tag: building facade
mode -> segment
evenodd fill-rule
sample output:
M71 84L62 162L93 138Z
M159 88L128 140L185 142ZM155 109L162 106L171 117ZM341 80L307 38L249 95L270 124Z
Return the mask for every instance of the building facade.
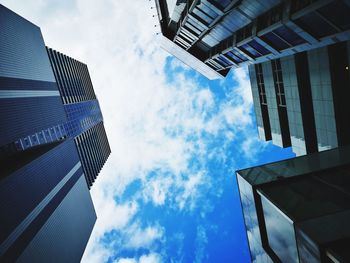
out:
M348 0L267 0L263 1L251 0L193 0L183 1L155 0L162 33L165 39L165 49L172 53L187 64L209 78L212 79L226 76L230 69L246 65L259 63L343 41L350 40L350 4ZM170 42L174 45L188 52L178 57L179 48L169 48ZM191 56L197 58L197 63L193 64ZM198 70L200 60L202 69L206 66L206 70Z
M263 140L271 140L276 145L283 147L291 147L297 156L330 149L349 144L350 134L350 109L347 105L346 99L349 95L350 79L350 42L340 42L334 44L289 56L249 66L249 71L259 136Z
M349 246L350 242L350 229L348 225L350 218L350 145L302 156L296 158L238 171L237 176L245 224L246 226L252 262L281 262L286 263L293 262L324 263L350 262Z
M82 256L96 220L96 215L90 195L89 189L110 153L110 149L103 125L103 118L91 84L86 65L45 47L40 28L21 17L0 4L0 118L1 122L0 137L0 161L1 165L0 176L0 262L79 262ZM53 53L61 62L52 60Z
M97 100L88 71L87 65L65 55L52 49L47 47L48 54L62 100L65 112L67 117L67 121L64 125L65 132L69 138L74 138L74 142L78 151L87 183L90 188L107 159L111 151L103 124L103 119L98 100Z

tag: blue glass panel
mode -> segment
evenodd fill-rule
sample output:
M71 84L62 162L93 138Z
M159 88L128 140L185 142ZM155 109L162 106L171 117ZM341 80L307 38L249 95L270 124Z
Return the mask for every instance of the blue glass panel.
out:
M241 54L236 50L232 49L234 50L229 51L236 56L241 60L243 61L247 61L248 60L245 56Z
M282 26L277 29L273 31L276 34L285 40L289 43L294 46L302 44L306 42L306 41L293 31L287 27L286 26Z
M64 105L64 106L68 119L67 123L64 125L65 129L70 137L75 137L89 129L103 120L99 105L97 100L92 100L90 101L86 101L78 103Z
M274 48L278 50L282 50L290 47L287 43L278 37L278 36L271 32L269 32L261 37L266 43L270 45Z
M262 55L253 48L249 45L247 44L242 45L241 47L239 47L242 51L246 53L250 56L256 58L256 57L260 57Z
M215 18L219 15L215 12L209 7L204 3L203 2L198 5L196 7L200 9L209 16L213 18Z

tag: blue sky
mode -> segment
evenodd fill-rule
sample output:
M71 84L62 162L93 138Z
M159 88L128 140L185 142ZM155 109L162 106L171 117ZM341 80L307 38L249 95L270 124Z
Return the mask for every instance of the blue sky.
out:
M157 22L151 2L147 0L124 1L118 0L61 0L31 0L26 1L2 0L1 3L40 26L47 45L87 64L89 68L91 78L103 112L106 130L112 150L111 155L92 188L91 193L98 218L83 258L83 262L143 263L172 262L249 262L249 257L235 178L234 170L291 157L291 152L258 140L249 81L246 69L232 70L225 80L208 81L162 50L159 45Z

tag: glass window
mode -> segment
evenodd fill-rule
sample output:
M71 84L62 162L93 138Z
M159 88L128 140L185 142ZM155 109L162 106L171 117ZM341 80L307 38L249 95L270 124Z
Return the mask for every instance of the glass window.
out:
M213 59L213 60L220 65L225 68L225 67L229 66L229 64L222 60L218 57L219 58Z
M187 22L185 25L185 29L186 28L190 30L195 34L198 36L199 34L200 36L201 31L190 23L191 22Z
M285 107L286 107L286 103L284 87L283 81L282 74L281 64L279 59L277 59L271 61L272 65L272 67L274 82L276 93L277 102L278 106Z
M228 65L230 65L228 66L232 65L231 61L230 61L222 55L221 54L218 58L222 61L223 61Z
M273 32L269 32L261 37L266 43L270 45L274 48L280 51L281 50L285 49L290 47L290 46L287 42L283 40L275 34Z
M234 49L230 51L230 52L241 60L243 61L247 61L248 59L238 51Z
M200 4L195 7L198 8L203 12L207 14L209 16L213 18L215 18L219 15L215 12L203 2L200 3Z
M293 222L288 218L277 208L273 205L271 203L265 196L261 195L261 199L268 241L270 247L282 262L287 263L294 263L299 262Z
M260 44L254 40L252 40L252 41L248 43L251 46L259 52L260 54L265 55L269 54L270 52L270 51Z
M296 20L295 22L305 30L313 35L318 38L321 38L330 35L335 34L337 31L328 23L318 15L315 13L310 13Z
M257 82L259 92L260 102L263 105L267 105L266 94L264 83L263 73L262 69L262 65L260 64L255 64L255 67Z
M213 20L214 19L204 13L200 10L196 8L193 11L193 12L196 16L204 21L209 25Z
M243 60L235 55L231 52L227 52L226 54L225 52L225 55L232 59L235 63L239 63L243 61Z
M231 2L231 0L215 0L216 3L223 9L228 6Z
M290 44L293 46L299 45L305 43L306 41L293 31L287 27L286 26L282 26L277 29L273 31L274 33L285 40Z
M21 141L19 140L17 141L15 141L15 146L17 150L23 150L21 143Z
M239 47L239 50L240 48L243 52L247 53L250 57L256 58L261 56L261 54L249 45L247 44L245 44Z
M350 8L348 5L341 1L333 1L333 2L319 9L318 12L320 13L330 21L343 30L347 30L350 29Z

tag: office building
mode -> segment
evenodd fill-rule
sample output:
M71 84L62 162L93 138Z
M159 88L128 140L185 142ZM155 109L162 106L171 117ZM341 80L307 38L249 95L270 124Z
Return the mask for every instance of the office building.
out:
M348 0L266 0L262 1L254 0L191 0L185 1L155 0L163 41L163 47L172 54L210 79L220 78L226 76L230 69L246 65L259 63L343 41L350 40L350 4Z
M263 140L271 140L276 145L283 147L290 147L298 156L319 151L330 149L349 144L350 140L350 107L346 107L347 99L350 95L349 89L350 85L350 42L341 42L334 44L289 56L249 66L249 72L259 136Z
M64 126L66 132L68 137L73 138L80 157L85 177L89 187L91 187L99 172L106 161L111 151L103 124L103 119L99 104L95 94L89 74L88 69L86 65L78 61L52 49L47 47L47 50L51 64L57 83L58 88L63 102L66 115L68 119Z
M287 1L271 0L266 1L246 0L221 1L211 0L175 1L155 0L163 38L163 47L196 70L211 79L225 76L231 68L248 65L259 136L262 140L272 140L273 144L282 147L292 147L293 152L300 155L333 148L347 144L349 140L348 118L349 110L339 108L346 103L345 98L349 95L345 87L349 84L349 69L348 40L350 40L350 2L346 0L291 0Z
M326 263L350 262L349 246L350 242L350 228L348 223L350 218L350 145L320 152L265 165L237 171L238 183L252 262L280 262L287 263L291 262Z
M0 262L79 262L96 220L96 215L90 195L89 189L110 152L106 135L103 126L103 121L98 102L94 94L86 66L59 53L46 48L39 28L0 4L0 118L1 122L0 137L0 161L1 165L0 178ZM50 60L53 53L63 61L58 62Z

